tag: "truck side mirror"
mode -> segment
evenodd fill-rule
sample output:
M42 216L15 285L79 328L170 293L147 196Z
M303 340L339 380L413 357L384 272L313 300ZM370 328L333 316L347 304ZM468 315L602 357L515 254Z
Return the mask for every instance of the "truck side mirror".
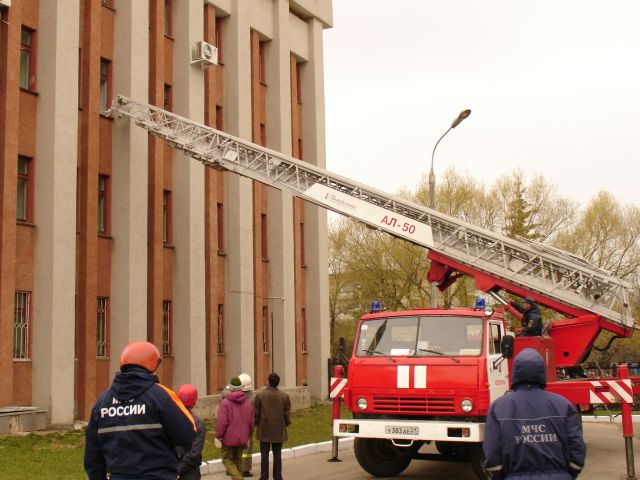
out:
M501 351L503 357L508 359L513 357L514 349L514 337L510 335L504 335L501 340Z

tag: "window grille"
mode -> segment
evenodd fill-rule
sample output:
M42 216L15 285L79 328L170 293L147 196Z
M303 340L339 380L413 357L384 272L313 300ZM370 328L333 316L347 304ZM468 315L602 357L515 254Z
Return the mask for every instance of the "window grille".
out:
M96 357L107 357L108 355L107 341L108 319L108 297L97 297L97 313L96 336Z
M14 329L13 327L14 336L13 349L13 359L29 359L30 357L30 296L30 292L18 291L15 294Z

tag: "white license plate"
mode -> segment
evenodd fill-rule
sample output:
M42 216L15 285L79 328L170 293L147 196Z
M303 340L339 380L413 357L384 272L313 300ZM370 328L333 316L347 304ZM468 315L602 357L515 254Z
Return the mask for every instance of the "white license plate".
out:
M419 426L397 426L385 425L385 434L396 435L419 435Z

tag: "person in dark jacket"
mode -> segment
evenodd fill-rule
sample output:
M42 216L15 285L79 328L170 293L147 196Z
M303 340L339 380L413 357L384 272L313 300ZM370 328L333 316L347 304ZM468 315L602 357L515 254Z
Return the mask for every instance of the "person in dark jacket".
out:
M281 452L283 442L287 440L287 428L290 423L290 415L291 405L289 395L277 388L280 381L279 374L271 373L268 377L268 387L256 394L254 403L256 430L256 438L260 441L261 459L261 467L260 480L269 480L269 450L273 450L273 480L282 480L282 471Z
M522 320L522 332L517 336L541 336L543 328L542 317L538 306L531 297L525 297L523 300L523 306L516 302L510 302L510 305L523 315Z
M206 427L203 421L191 411L196 404L198 399L198 392L195 386L188 384L184 384L179 387L177 395L184 405L193 416L198 431L192 443L189 448L178 447L177 451L179 459L178 472L180 480L197 480L201 479L200 466L202 462L202 451L205 443Z
M156 346L148 342L135 342L125 346L120 359L121 370L117 372L110 388L100 396L92 410L86 432L84 466L90 480L129 480L134 479L176 480L178 468L177 446L189 446L197 433L197 427L191 415L172 391L160 384L154 372L160 363L160 354Z
M242 390L241 380L237 377L230 380L229 388L231 392L221 401L216 418L216 438L222 443L222 461L226 469L230 474L233 480L240 480L242 476L242 453L249 441L254 424L253 409L250 401Z
M546 381L546 368L542 357L535 349L527 348L518 354L513 362L512 383L513 391L495 400L490 406L487 416L483 448L486 460L485 467L494 480L570 480L578 476L584 465L586 451L577 410L568 400L557 394L545 391Z

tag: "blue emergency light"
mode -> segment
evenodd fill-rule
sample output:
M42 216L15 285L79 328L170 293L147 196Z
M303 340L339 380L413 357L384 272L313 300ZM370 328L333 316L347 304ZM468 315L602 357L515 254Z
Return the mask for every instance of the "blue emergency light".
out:
M371 302L371 313L377 313L381 311L381 306L380 301L376 300L375 300Z
M477 310L484 310L486 306L486 302L484 298L476 298L475 300L475 304L474 309Z

